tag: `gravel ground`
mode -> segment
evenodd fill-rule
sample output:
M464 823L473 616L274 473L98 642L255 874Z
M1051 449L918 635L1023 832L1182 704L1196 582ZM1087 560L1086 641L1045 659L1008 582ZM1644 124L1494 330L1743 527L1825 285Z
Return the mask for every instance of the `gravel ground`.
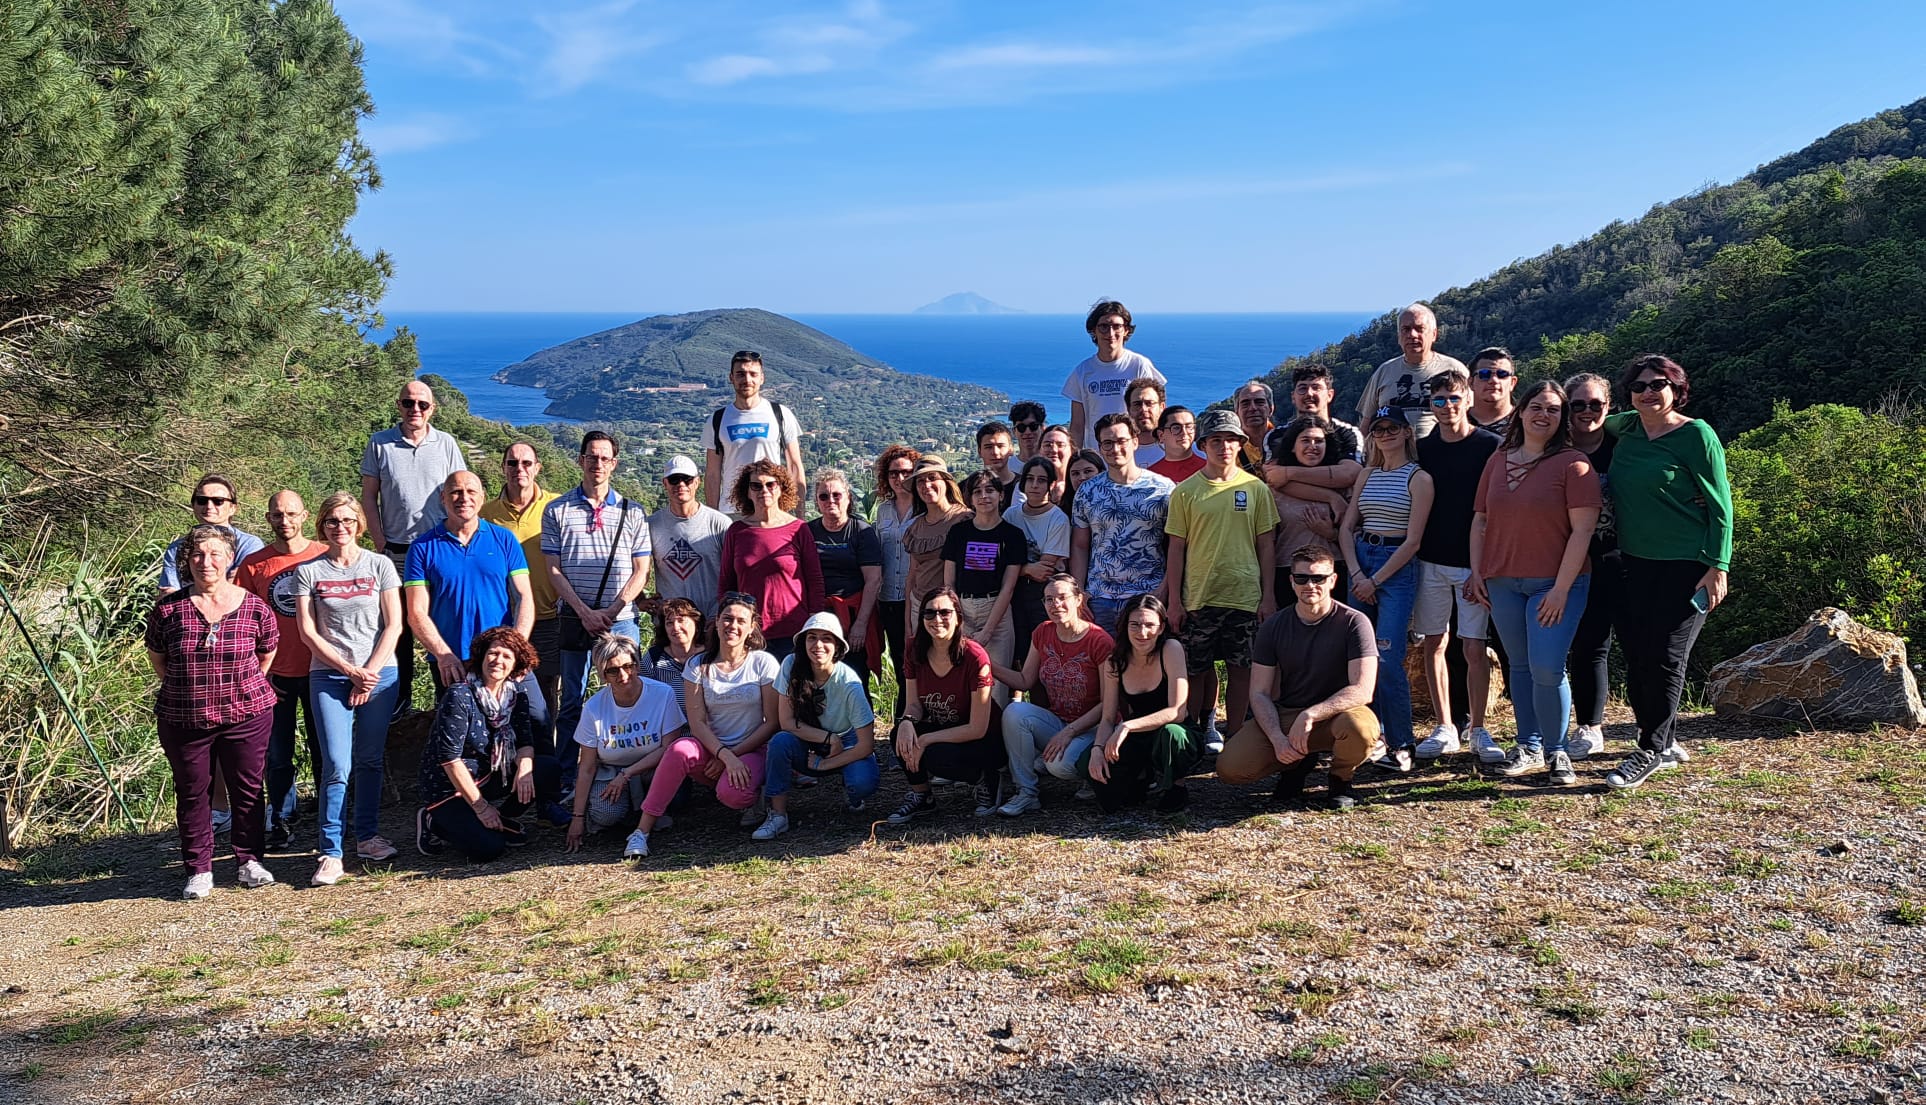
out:
M0 874L10 922L0 944L0 1101L503 1102L1214 1102L1925 1101L1926 887L1920 882L1926 734L1759 734L1707 718L1687 727L1695 761L1628 798L1604 793L1605 760L1583 764L1577 791L1482 780L1467 762L1371 781L1373 800L1347 815L1271 810L1263 795L1196 779L1188 815L1103 817L1059 792L1041 816L985 825L952 799L939 817L906 833L825 815L834 793L800 792L796 832L759 847L721 811L696 808L639 868L617 863L612 839L569 858L550 833L504 866L431 866L417 857L326 890L219 888L209 903L179 904L172 837L124 838L49 849ZM283 880L304 880L311 857L271 859Z

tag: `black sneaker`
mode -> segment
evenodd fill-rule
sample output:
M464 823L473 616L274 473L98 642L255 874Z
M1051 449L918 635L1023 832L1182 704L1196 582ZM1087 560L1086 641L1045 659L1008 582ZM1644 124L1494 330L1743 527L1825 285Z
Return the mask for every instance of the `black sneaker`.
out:
M993 783L987 782L980 782L974 785L975 815L979 817L990 817L1003 802L1002 795L1003 791L1000 773Z
M292 838L291 828L287 820L281 818L268 828L265 839L266 850L273 852L283 852L289 849Z
M902 825L933 811L935 804L933 793L910 790L905 796L901 803L886 819L890 825Z
M1294 763L1286 766L1281 770L1271 796L1273 802L1282 803L1295 803L1301 801L1306 780L1313 767L1313 757L1307 756Z
M1159 798L1156 805L1157 812L1167 814L1180 812L1186 809L1188 805L1188 793L1186 785L1173 785L1165 790Z
M520 820L503 817L502 822L502 832L505 846L512 848L524 847L529 843L526 829Z
M1667 762L1661 755L1639 747L1633 751L1620 765L1606 776L1606 783L1614 789L1630 790L1638 787L1652 775L1666 766Z
M1319 804L1325 808L1338 811L1349 810L1357 805L1354 788L1351 780L1341 780L1334 777L1329 780L1328 788Z
M444 843L433 833L431 814L427 807L419 807L416 812L416 845L419 853L425 856L438 856L444 851Z

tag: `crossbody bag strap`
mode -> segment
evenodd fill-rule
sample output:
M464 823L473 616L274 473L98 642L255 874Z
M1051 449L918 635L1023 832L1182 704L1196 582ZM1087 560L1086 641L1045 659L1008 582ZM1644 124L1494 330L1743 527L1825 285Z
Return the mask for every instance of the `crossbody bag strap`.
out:
M598 610L601 606L607 581L611 573L613 560L620 545L630 501L624 496L622 500L622 508L618 518L618 524L598 587L594 604Z

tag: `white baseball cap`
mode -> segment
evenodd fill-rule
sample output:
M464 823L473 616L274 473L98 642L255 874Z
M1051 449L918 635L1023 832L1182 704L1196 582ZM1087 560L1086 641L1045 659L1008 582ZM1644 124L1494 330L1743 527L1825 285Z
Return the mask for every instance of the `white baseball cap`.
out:
M688 457L684 455L675 455L669 460L664 475L665 479L672 476L685 476L693 478L699 478L700 474L694 462Z

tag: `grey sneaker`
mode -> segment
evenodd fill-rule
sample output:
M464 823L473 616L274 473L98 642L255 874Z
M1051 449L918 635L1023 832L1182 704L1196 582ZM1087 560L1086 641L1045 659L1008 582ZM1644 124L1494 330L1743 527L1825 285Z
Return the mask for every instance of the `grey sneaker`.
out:
M255 889L271 885L275 882L274 876L261 863L251 860L239 867L238 880L241 886L248 889Z
M650 855L649 846L649 834L639 829L634 831L628 836L623 853L623 859L640 858L646 858Z
M198 872L191 876L184 886L182 893L182 899L188 901L195 901L204 900L210 896L213 886L213 876L211 872Z
M765 805L763 799L759 798L743 811L739 819L739 825L744 828L756 828L763 823L765 815Z
M1486 764L1502 763L1506 759L1506 754L1489 732L1484 727L1474 727L1470 733L1470 741L1474 752L1480 762Z
M1381 769L1406 774L1412 770L1414 762L1413 751L1409 748L1388 749L1372 762Z
M1664 762L1659 770L1675 768L1691 760L1691 755L1683 744L1675 742L1672 746L1659 755Z
M1089 783L1085 781L1073 795L1074 799L1082 801L1093 801L1096 797L1096 793L1093 786Z
M1000 774L994 782L979 782L973 788L975 803L975 815L979 817L988 817L995 813L1003 803L1003 789Z
M1571 759L1575 761L1583 760L1604 750L1604 738L1601 725L1580 725L1569 744L1569 754Z
M1496 768L1496 774L1507 777L1514 777L1545 769L1546 763L1542 750L1527 750L1521 747L1515 747L1502 764Z
M1015 796L998 808L997 812L1004 817L1017 817L1027 812L1040 809L1041 805L1039 795L1034 790L1019 790Z
M1567 786L1575 784L1577 780L1570 756L1565 752L1561 751L1552 754L1549 762L1548 777L1550 785Z
M790 822L785 813L771 810L751 838L757 841L770 841L790 830Z

